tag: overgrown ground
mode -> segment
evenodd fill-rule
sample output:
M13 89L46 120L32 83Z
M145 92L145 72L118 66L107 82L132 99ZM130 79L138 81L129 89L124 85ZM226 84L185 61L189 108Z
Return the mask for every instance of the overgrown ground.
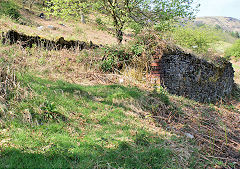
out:
M233 61L235 72L235 81L237 85L231 98L215 104L203 104L184 98L170 95L163 89L153 86L148 82L143 83L135 80L131 73L121 75L117 74L108 74L100 72L98 64L101 60L97 51L84 51L80 52L64 50L60 51L48 51L37 48L29 48L23 49L17 45L10 46L6 45L0 45L0 57L1 71L10 74L15 72L17 79L12 78L15 88L10 90L10 94L5 103L1 99L0 110L0 168L222 168L240 168L240 121L239 117L240 113L240 71L239 62ZM29 32L37 27L32 28L14 23L6 17L0 20L0 27L6 30L14 27ZM32 33L52 38L61 35L62 28L55 32L48 30ZM43 21L34 16L34 21L46 25L50 24L56 26L59 21ZM92 41L102 43L98 38L90 37ZM84 32L92 25L81 26ZM76 30L78 26L71 25L71 30ZM65 36L69 31L64 31ZM109 43L114 43L114 41L105 42ZM105 36L110 36L103 32Z
M239 154L239 90L234 99L230 99L228 103L214 105L202 104L180 97L170 95L162 89L153 90L148 84L140 85L133 83L124 76L98 72L97 65L88 61L91 57L85 58L84 52L77 53L65 50L61 51L46 51L42 49L30 49L24 50L17 46L1 46L1 63L9 65L18 72L16 77L22 86L15 91L15 95L20 97L10 99L8 108L1 112L1 167L21 167L32 168L37 166L45 168L50 167L95 168L103 168L108 167L117 168L121 167L126 168L199 168L219 166L232 166L237 165ZM119 85L119 79L124 79L123 85ZM193 139L186 137L187 133L193 135ZM133 84L139 87L129 87Z

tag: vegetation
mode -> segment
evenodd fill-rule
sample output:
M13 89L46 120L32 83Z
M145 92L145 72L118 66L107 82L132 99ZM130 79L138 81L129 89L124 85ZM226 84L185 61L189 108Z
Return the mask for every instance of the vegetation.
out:
M40 3L39 4L45 5L45 4L47 0L22 0L22 6L24 7L28 6L31 11L33 9L31 8L35 5L34 4Z
M232 36L236 38L240 38L239 32L235 31L237 32L231 32Z
M203 26L199 27L193 27L195 28L189 27L176 27L172 34L174 39L176 42L178 44L184 47L186 47L198 53L207 53L213 43L215 43L220 40L221 40L221 37L218 36L218 32L216 30L209 27Z
M141 125L140 119L133 116L129 116L131 109L125 105L118 102L125 100L126 101L138 102L144 99L146 93L136 88L129 87L129 88L117 85L103 86L81 86L59 81L54 82L25 74L18 77L22 84L33 92L19 102L14 102L14 100L9 100L12 104L13 108L9 107L14 111L14 119L11 114L3 114L5 126L11 126L11 130L7 129L1 130L1 141L7 141L0 144L5 145L11 142L11 146L3 146L1 152L0 167L3 168L7 167L14 168L18 167L23 168L35 168L36 166L42 168L57 168L55 167L66 168L70 167L77 168L92 168L97 167L101 168L110 167L116 168L123 167L131 168L166 167L170 167L174 165L168 158L175 158L175 156L170 148L162 147L165 142L164 138L152 133L145 127ZM176 162L175 166L179 165Z
M72 39L88 41L93 40L94 44L104 44L103 48L79 51L73 50L48 51L42 48L23 48L17 44L12 45L0 44L0 168L208 168L238 168L239 144L238 128L240 88L240 71L239 62L232 61L235 71L235 86L231 97L214 104L204 104L170 94L163 88L146 80L148 70L154 56L161 56L162 52L166 47L163 42L173 37L179 45L191 49L200 54L204 54L215 45L223 46L222 42L230 44L229 35L203 25L197 28L179 27L174 29L170 36L163 32L165 25L172 24L172 15L166 15L165 22L156 23L153 29L143 29L142 25L124 16L124 25L122 31L128 26L133 28L124 32L129 33L134 33L135 37L130 37L128 42L117 46L117 41L106 33L105 29L113 28L108 24L104 25L105 21L102 16L111 16L105 9L101 9L99 18L89 17L89 24L82 24L77 22L52 19L50 21L35 17L30 13L20 12L24 17L35 18L37 22L45 26L50 24L56 26L57 30L38 30L36 25L31 27L14 22L6 17L0 18L0 25L1 31L13 29L30 34L37 34L48 39L56 39L63 35L66 39ZM77 3L81 2L84 16L91 12L92 7L99 9L102 5L92 6L97 1L85 1L70 1ZM101 30L96 29L95 21L105 28ZM117 7L114 11L123 14ZM147 12L148 17L155 15ZM166 9L171 6L166 2ZM13 1L3 1L14 4ZM5 13L4 16L11 16ZM115 1L121 3L125 1Z
M49 2L55 4L50 7L48 11L54 15L67 17L70 13L71 14L78 16L79 13L83 13L84 10L89 10L89 7L91 7L99 13L101 13L111 18L115 31L115 36L120 44L123 39L123 30L129 22L135 29L139 29L139 25L143 25L145 26L154 24L159 30L163 30L167 24L169 28L170 22L177 21L176 18L184 18L188 17L190 18L194 16L195 9L192 5L193 1L191 0L183 0L181 1L177 0L169 1L165 0L163 1L153 0L149 1L145 0L124 0L118 1L114 0L86 1L81 1L81 2L73 0L69 1L52 0Z
M240 57L240 40L237 40L232 46L225 51L225 57L227 58L236 57L234 58L239 59Z
M18 10L19 7L12 1L10 0L3 0L1 1L0 2L0 16L4 16L3 15L11 17L11 18L16 20L19 19L20 15L21 16Z

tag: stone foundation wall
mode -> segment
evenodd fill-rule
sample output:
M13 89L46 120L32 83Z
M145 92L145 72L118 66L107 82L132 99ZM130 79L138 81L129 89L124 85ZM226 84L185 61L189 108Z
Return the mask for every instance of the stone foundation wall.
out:
M19 43L21 46L25 48L28 47L32 48L35 44L37 47L41 47L44 48L48 50L52 50L71 49L76 49L80 50L87 49L98 48L99 46L95 44L93 44L90 40L90 43L87 43L83 41L74 41L72 40L68 41L66 40L62 37L55 41L42 38L38 36L30 36L23 34L17 32L13 30L11 30L7 32L2 34L2 43L5 44L9 44L11 45L15 43Z
M158 61L158 69L160 77L160 81L161 85L167 89L170 93L186 97L202 102L214 102L229 95L231 93L234 82L234 71L231 63L227 61L222 61L221 66L217 66L202 59L197 58L193 55L187 54L180 50L165 54Z
M220 66L216 66L215 64L205 61L207 60L200 59L191 54L188 54L179 49L176 49L166 52L159 58L154 56L155 61L152 65L153 69L151 77L158 77L160 80L160 84L167 89L170 93L186 97L202 102L214 102L229 95L232 90L234 82L234 71L231 63L227 61L222 61ZM49 50L53 49L57 50L65 48L68 49L78 49L80 50L85 49L98 48L99 46L92 43L87 43L80 41L67 41L62 37L56 41L53 41L41 38L38 36L28 36L11 30L6 33L2 35L2 43L7 43L11 44L18 43L24 47L33 47L34 44L39 47L43 47Z

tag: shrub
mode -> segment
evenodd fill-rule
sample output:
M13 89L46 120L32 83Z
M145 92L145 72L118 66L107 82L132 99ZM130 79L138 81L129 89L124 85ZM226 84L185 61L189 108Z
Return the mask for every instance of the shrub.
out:
M143 26L142 25L135 22L133 22L128 25L129 27L130 28L131 28L133 33L136 35L138 35L141 31L143 28Z
M211 44L219 40L220 40L216 34L217 34L213 29L205 27L197 27L193 28L189 27L176 27L172 34L173 36L173 37L177 44L181 45L181 46L189 48L198 53L207 53L208 49L209 49Z
M104 56L101 63L101 70L105 71L105 72L109 71L112 72L116 69L119 70L123 68L124 64L125 63L129 61L130 57L130 55L125 52L124 48L108 47L104 47L106 48L102 48L103 56Z
M162 40L161 35L154 31L147 31L145 30L137 36L136 36L134 40L128 44L127 51L127 52L131 54L132 57L131 62L132 67L133 67L141 72L145 72L149 71L150 67L150 65L154 59L161 58L161 57L163 53L166 48L166 43Z
M11 1L7 1L3 0L4 1L0 1L0 16L5 15L10 17L16 20L20 18L20 14L18 10L17 11L18 7L15 3Z
M237 40L232 46L225 51L225 57L229 59L229 58L233 56L234 57L237 59L239 59L240 57L240 40Z
M103 23L101 18L97 17L95 21L98 25L103 25Z

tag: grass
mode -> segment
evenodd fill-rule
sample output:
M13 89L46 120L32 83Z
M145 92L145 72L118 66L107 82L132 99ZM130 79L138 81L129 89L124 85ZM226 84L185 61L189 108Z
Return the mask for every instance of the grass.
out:
M20 14L18 10L19 7L12 1L11 0L7 1L4 0L0 2L1 6L0 7L0 16L6 15L7 16L12 18L16 20L20 18L21 15Z
M101 82L105 76L98 76L101 72L95 71L91 76L85 79L79 75L84 73L88 76L90 69L85 72L81 68L87 60L78 61L82 54L65 50L59 51L46 51L42 49L22 49L17 46L1 46L0 51L3 57L2 61L10 63L18 70L18 79L22 87L22 98L17 100L12 99L9 109L2 113L0 124L2 123L0 144L1 150L0 168L8 167L15 168L19 166L23 168L33 168L37 166L44 168L66 167L77 168L121 168L202 168L206 165L212 166L223 163L221 166L226 166L221 159L214 160L206 156L209 152L211 156L221 157L235 140L238 136L231 137L231 133L235 133L237 123L229 116L230 112L232 117L238 117L237 111L235 104L217 105L202 104L183 98L170 95L160 88L156 91L140 89L131 85L118 85L116 81L107 84L95 82L99 77ZM191 140L185 137L184 133L190 133L197 137ZM217 148L226 142L226 137L228 144L221 149ZM81 84L83 80L91 81L86 85ZM91 54L86 58L91 60ZM235 148L232 152L236 153Z
M2 113L3 124L0 131L0 168L108 168L204 168L205 165L213 166L217 164L226 165L220 160L206 161L201 158L200 149L205 153L207 146L199 148L195 140L190 140L178 134L174 134L176 129L182 125L181 132L193 133L192 129L199 130L195 124L201 123L202 126L207 127L213 124L218 128L222 124L224 127L228 142L232 140L226 132L230 126L226 127L226 117L222 122L218 116L228 115L217 113L220 109L214 105L202 105L194 101L179 97L174 98L161 90L152 92L141 90L135 87L116 85L97 85L89 86L74 84L61 80L50 80L46 78L37 77L35 72L22 73L17 75L19 81L24 89L23 97L19 100L10 100L8 110ZM167 110L177 113L171 119L158 121L158 117L163 118L170 115ZM162 104L170 107L166 109L155 110ZM206 134L203 127L198 133L200 137ZM215 129L214 128L207 130L211 135ZM169 128L176 128L169 130ZM213 146L210 144L212 150Z
M234 61L234 58L232 61L234 70L235 72L235 80L234 78L235 82L236 83L239 85L240 85L240 64L239 66L240 61Z
M10 46L0 45L1 62L11 64L12 68L17 71L17 79L22 88L15 90L7 104L0 103L0 168L195 168L234 167L239 150L238 143L239 136L237 134L238 125L236 121L239 115L239 90L234 91L234 100L213 105L203 104L181 97L174 96L169 94L161 88L154 90L146 84L136 83L130 78L114 74L104 74L98 71L98 51L83 51L79 53L74 51L45 51L44 49L30 48L23 49L16 45ZM17 24L7 17L0 18L0 28L4 31L12 28L50 38L64 35L81 39L82 35L87 40L95 40L92 42L109 44L116 42L106 32L97 30L90 24L84 25L65 22L66 27L60 27L57 20L42 20L35 16L31 16L42 25L52 25L60 29L53 31L47 30L39 33L35 28ZM234 63L236 83L239 78L238 73L240 69L238 63ZM186 138L186 133L192 134L194 139ZM123 78L123 83L119 85L119 78ZM224 47L230 44L222 42ZM25 12L24 17L29 17Z
M55 82L35 77L31 75L19 75L19 79L24 87L30 87L34 94L32 98L26 98L19 102L15 102L12 106L13 116L9 115L6 117L10 119L6 123L6 128L1 130L1 149L0 168L34 168L38 167L43 168L105 168L109 167L114 168L164 168L168 167L173 168L179 164L173 162L176 156L169 146L165 146L167 137L159 135L156 133L149 131L148 127L143 125L137 114L129 115L131 109L113 100L137 100L145 93L137 88L118 86L120 85L100 86L82 86L59 81ZM46 113L51 113L50 110L41 109L46 102L55 105L57 117L46 117Z
M220 41L218 43L212 44L213 47L216 51L217 52L222 55L223 55L225 50L231 46L232 46L232 44L228 42Z

